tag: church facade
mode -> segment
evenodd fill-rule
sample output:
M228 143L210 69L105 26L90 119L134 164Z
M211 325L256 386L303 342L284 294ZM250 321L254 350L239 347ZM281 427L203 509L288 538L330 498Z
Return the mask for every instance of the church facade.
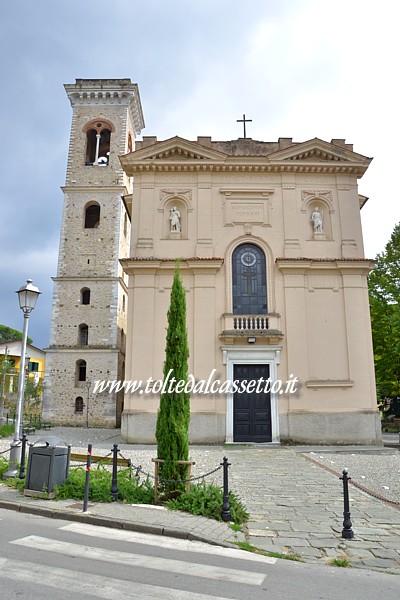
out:
M79 80L82 87L99 87L77 101L82 119L73 134L79 141L70 148L70 189L76 171L85 183L75 183L80 202L73 204L63 218L64 238L83 236L85 211L96 198L104 197L104 214L114 225L109 244L97 245L96 265L109 265L110 273L105 286L116 290L114 300L125 296L125 321L118 321L110 298L100 322L97 304L87 310L91 328L108 323L111 332L125 331L120 347L102 331L104 348L86 347L93 380L121 378L117 367L109 377L103 363L93 359L119 353L123 358L125 382L143 382L138 390L125 388L123 404L104 391L94 399L100 412L111 414L118 424L120 409L123 439L133 443L153 443L162 378L168 306L174 271L178 263L187 299L187 322L192 380L190 439L194 443L234 442L380 443L380 422L376 399L367 287L367 276L374 263L364 257L360 211L366 200L358 191L358 183L372 160L356 152L343 138L327 142L316 138L301 143L285 137L273 142L256 141L246 137L231 141L214 141L209 136L190 140L177 137L161 141L150 135L133 144L134 134L143 123L137 119L136 129L131 126L132 97L116 119L115 105L93 101L102 89L98 80ZM60 307L55 299L54 342L49 358L67 355L77 383L77 361L82 348L73 344L61 349L57 329L74 318L73 335L79 337L81 305ZM89 285L83 266L63 249L56 284L70 286L76 294ZM111 132L110 157L102 167L88 133L94 121L107 122ZM131 224L129 245L115 234L123 230L124 214ZM80 387L65 392L69 408ZM82 158L91 146L94 153L87 166ZM58 411L53 400L48 400L54 417ZM52 380L55 391L60 377L54 372ZM100 271L93 275L91 286L97 285ZM126 124L116 137L124 112ZM115 172L119 174L119 188L114 190ZM69 85L71 95L80 91ZM77 229L66 232L74 222ZM102 221L95 235L101 234Z

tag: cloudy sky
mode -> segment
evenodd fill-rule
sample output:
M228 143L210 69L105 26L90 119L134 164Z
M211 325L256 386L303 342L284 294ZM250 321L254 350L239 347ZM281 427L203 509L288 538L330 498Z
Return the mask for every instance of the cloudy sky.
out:
M22 330L22 318L14 292L30 277L43 293L30 320L29 333L38 347L48 345L53 277L56 273L60 222L63 198L60 187L64 182L71 116L71 109L62 85L78 78L130 78L139 85L146 126L143 135L156 135L161 139L179 135L193 140L199 135L211 135L213 139L235 139L242 136L242 128L236 121L244 113L254 121L248 125L247 135L257 140L274 141L283 136L298 142L318 137L328 141L340 137L353 144L355 151L375 159L359 184L359 191L370 198L362 211L366 256L371 259L383 250L400 215L397 155L395 149L400 138L398 113L399 45L399 11L395 0L154 0L3 0L0 5L0 28L1 74L0 117L3 153L0 163L0 323Z

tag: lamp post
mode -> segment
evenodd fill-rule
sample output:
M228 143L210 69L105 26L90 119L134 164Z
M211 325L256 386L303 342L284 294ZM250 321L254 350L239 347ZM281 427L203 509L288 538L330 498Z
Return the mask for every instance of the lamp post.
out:
M9 469L2 477L7 478L16 477L18 473L18 467L21 455L21 451L20 440L22 436L23 408L25 379L25 360L27 341L29 314L34 310L38 297L41 293L38 288L32 285L32 280L28 279L25 285L20 288L17 292L19 300L20 307L23 313L24 321L23 334L21 344L20 367L18 383L17 410L15 421L14 438L11 444Z

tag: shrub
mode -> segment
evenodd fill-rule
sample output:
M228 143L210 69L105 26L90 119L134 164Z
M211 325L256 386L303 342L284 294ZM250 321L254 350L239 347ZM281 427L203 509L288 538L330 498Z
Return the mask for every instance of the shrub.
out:
M0 426L0 438L8 437L12 435L14 432L14 428L16 427L12 424L8 424Z
M223 501L223 493L222 489L214 485L204 483L191 486L189 492L183 492L179 497L166 502L164 505L173 510L181 510L196 515L201 515L218 520L222 520L221 514ZM249 514L245 506L236 494L229 492L230 510L233 522L239 524L246 522L249 518Z
M118 472L118 486L119 498L127 503L134 504L154 504L154 489L148 478L142 482L134 477L130 478L128 475L129 469Z
M154 503L154 491L151 485L147 480L143 483L134 478L130 478L130 473L129 469L119 470L117 477L118 485L118 499L130 503L138 503L149 504ZM89 501L96 502L110 502L114 499L111 494L112 473L103 466L99 465L97 468L91 471L89 491ZM78 467L70 470L68 479L61 485L56 487L56 499L75 499L80 500L84 498L84 494L86 475L86 469L82 467Z
M3 474L8 470L9 464L7 460L2 456L0 456L0 479L4 478L3 477Z

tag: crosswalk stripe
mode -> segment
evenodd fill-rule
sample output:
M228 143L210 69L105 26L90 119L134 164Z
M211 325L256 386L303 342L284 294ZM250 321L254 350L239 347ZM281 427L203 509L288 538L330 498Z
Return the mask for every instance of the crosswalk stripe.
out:
M133 566L176 573L188 576L192 576L224 581L243 583L250 585L261 585L265 578L264 574L251 572L228 568L164 558L144 556L137 554L113 550L112 552L106 549L88 546L32 535L9 542L13 544L20 545L45 551L79 558L83 561L88 560L98 560L110 563L116 563L129 566Z
M68 591L71 596L91 595L102 600L114 600L119 597L129 600L157 600L161 599L166 600L229 600L229 598L212 596L199 593L130 581L90 574L74 570L21 561L0 558L1 578L16 581L16 572L18 582L32 583L38 586L47 586L59 590Z
M198 553L220 556L270 564L275 564L277 560L276 558L249 553L239 549L214 546L201 542L192 540L172 539L164 536L149 534L142 534L137 532L115 529L83 523L71 523L59 528L68 532L99 538L148 545L159 547Z

